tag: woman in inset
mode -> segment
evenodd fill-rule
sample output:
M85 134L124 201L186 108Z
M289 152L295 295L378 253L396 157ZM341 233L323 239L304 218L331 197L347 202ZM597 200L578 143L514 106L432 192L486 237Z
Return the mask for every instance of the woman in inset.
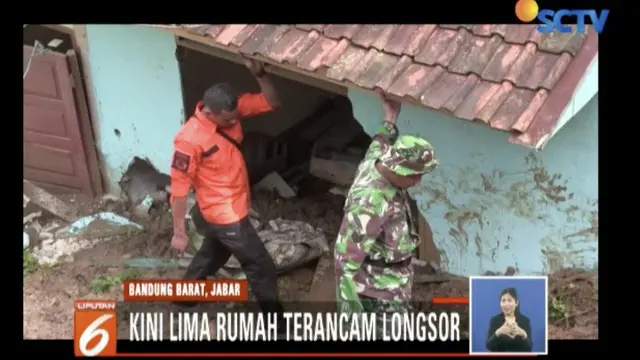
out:
M486 345L488 351L495 352L532 352L531 327L529 318L520 313L517 293L515 288L507 288L502 291L500 298L500 304L502 313L491 318Z

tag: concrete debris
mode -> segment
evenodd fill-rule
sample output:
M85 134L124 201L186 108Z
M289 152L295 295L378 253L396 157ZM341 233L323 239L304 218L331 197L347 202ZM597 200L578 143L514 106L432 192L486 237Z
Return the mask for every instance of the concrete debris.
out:
M73 261L73 257L76 252L93 247L99 242L106 241L117 235L142 230L141 226L113 213L103 212L78 219L68 226L58 221L51 221L42 225L36 221L32 222L23 231L29 235L30 247L34 256L41 265L52 265L62 261Z
M142 159L136 156L131 162L119 182L120 187L127 198L131 207L134 208L143 202L148 196L154 201L167 201L167 189L170 184L170 179L169 175L159 172L148 159Z
M39 264L44 265L52 265L57 263L62 260L67 261L73 261L73 254L83 249L92 247L103 239L93 239L93 240L74 238L59 239L57 240L52 238L43 241L40 246L34 247L33 252L34 257L38 260Z
M150 196L152 195L147 195L142 202L133 208L133 214L138 218L147 218L149 215L150 210L154 203L154 199Z
M254 188L259 190L274 191L280 196L284 198L291 198L296 196L296 191L276 172L271 172L256 184Z
M40 232L38 236L39 240L44 241L49 240L47 239L52 239L54 238L54 234L50 232Z
M68 222L72 222L74 220L76 213L76 209L57 197L27 180L23 180L23 207L26 208L27 204L25 204L25 198L28 199L28 203L32 203L36 205L40 208Z
M127 234L133 231L139 231L144 230L142 226L114 213L108 212L103 212L83 217L73 222L66 231L57 236L66 237L81 236L87 238L102 238L117 235Z
M250 208L249 211L249 216L252 218L258 219L260 218L260 214L255 210L252 208Z
M258 230L262 225L260 221L257 217L250 216L250 222L253 227Z
M30 238L28 233L27 232L23 232L23 249L27 249L29 247L30 243Z
M122 199L118 196L113 194L106 194L102 197L102 201L103 203L112 202L116 202L121 200Z
M58 38L53 38L47 45L47 47L52 48L56 48L60 46L64 41L63 40Z
M334 186L336 187L332 187L329 191L329 193L339 196L346 197L348 193L348 188L341 187L339 186Z
M29 237L29 247L32 247L37 245L38 244L39 234L38 227L36 226L28 226L23 229L23 232L27 234Z
M179 255L178 261L181 268L187 268L193 258L193 255L187 253L183 253L180 257Z
M52 222L45 226L41 228L41 231L46 232L50 232L54 231L58 229L62 226L61 224L55 221L52 221Z
M23 225L25 225L31 223L33 220L42 216L42 212L40 211L32 213L31 213L23 217Z

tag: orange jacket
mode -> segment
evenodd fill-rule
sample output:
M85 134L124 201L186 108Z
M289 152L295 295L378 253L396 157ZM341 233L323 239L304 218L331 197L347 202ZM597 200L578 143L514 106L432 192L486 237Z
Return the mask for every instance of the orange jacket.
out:
M228 224L236 222L247 216L250 205L250 192L248 174L242 153L237 147L218 133L216 124L205 117L201 110L204 104L199 102L192 117L181 129L174 138L174 151L171 172L171 193L173 197L183 197L188 195L191 187L195 189L197 202L203 216L208 222L216 224ZM263 94L243 94L238 99L238 114L239 118L258 115L273 109ZM220 129L240 144L244 138L239 120L233 127Z

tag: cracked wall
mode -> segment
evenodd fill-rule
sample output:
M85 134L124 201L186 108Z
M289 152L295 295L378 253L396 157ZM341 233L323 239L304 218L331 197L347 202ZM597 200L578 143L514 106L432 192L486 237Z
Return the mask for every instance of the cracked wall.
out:
M117 183L134 156L148 158L160 171L168 173L170 165L173 137L180 128L183 117L183 105L179 71L175 53L176 46L174 36L170 33L155 28L127 25L86 25L87 45L90 70L97 113L92 122L102 169L103 178L108 192L118 194L120 190Z
M565 266L588 268L597 267L598 214L597 155L597 94L580 111L575 118L553 137L543 151L535 152L524 147L508 143L506 134L426 109L404 105L397 124L401 132L421 135L433 144L441 165L436 171L424 177L422 183L412 191L432 228L435 243L440 249L443 263L455 274L475 275L491 271L503 272L509 266L514 266L523 274L550 272ZM382 117L381 107L376 96L350 89L349 96L353 104L355 118L359 120L367 132L372 134Z

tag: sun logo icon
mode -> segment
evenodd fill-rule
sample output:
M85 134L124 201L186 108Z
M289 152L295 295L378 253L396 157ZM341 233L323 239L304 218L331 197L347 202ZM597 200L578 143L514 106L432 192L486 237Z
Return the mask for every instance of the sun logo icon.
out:
M528 23L532 21L537 17L539 10L539 6L535 0L518 0L515 6L515 11L517 18L523 22Z

